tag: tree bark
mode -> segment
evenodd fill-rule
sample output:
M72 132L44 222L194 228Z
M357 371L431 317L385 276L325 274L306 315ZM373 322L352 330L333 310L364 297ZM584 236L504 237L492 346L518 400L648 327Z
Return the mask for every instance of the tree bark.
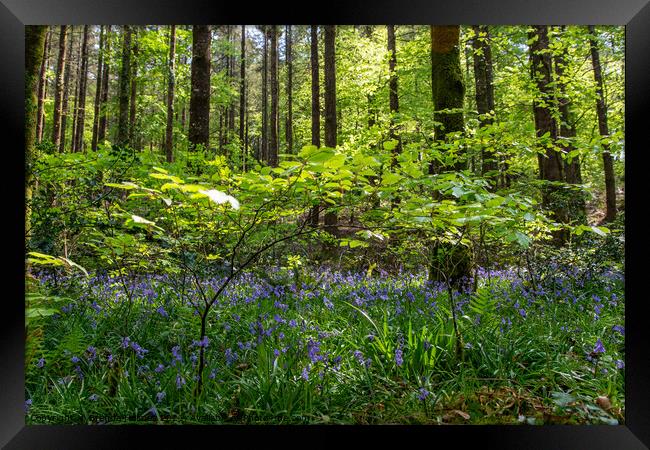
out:
M47 85L46 74L48 66L51 42L52 40L52 30L48 27L45 39L44 40L44 49L39 76L38 87L38 99L36 125L36 138L39 143L42 141L44 122L44 104L47 94Z
M310 48L311 84L311 144L319 148L320 146L320 94L319 71L318 36L318 25L311 25ZM318 226L319 222L319 207L315 206L310 209L309 216L309 222L311 226Z
M271 46L270 51L271 105L269 155L268 160L269 165L273 167L277 166L278 162L278 143L279 137L278 128L278 118L279 114L278 107L278 44L277 40L278 34L277 29L277 25L271 25L270 32L270 40Z
M71 78L72 55L74 44L74 26L71 26L70 30L70 41L68 45L66 53L67 53L66 57L67 61L64 75L63 94L61 109L61 123L59 147L59 152L63 153L65 148L67 127L67 120L69 113L68 103L69 101L69 94Z
M78 106L79 95L81 79L81 72L82 66L81 62L82 58L82 53L83 39L81 39L79 43L79 51L77 52L76 65L76 71L74 87L74 104L72 110L72 115L73 119L72 123L71 140L71 151L75 152L77 151L76 147L77 143L76 137L77 137Z
M118 125L117 146L124 147L129 145L129 97L131 69L130 67L131 61L131 39L132 31L130 26L126 25L123 28L122 51L122 59L119 83L119 108Z
M599 131L602 138L609 138L609 131L607 117L607 109L604 97L602 70L598 48L595 26L588 26L590 42L590 47L594 78L596 85L596 103ZM602 145L603 150L602 154L604 169L606 200L606 214L603 222L609 222L614 220L617 214L616 197L615 180L613 164L613 159L609 150L609 144L605 142Z
M176 36L175 25L171 25L169 29L169 45L168 68L167 110L166 133L165 147L166 159L168 163L173 163L173 131L174 99L175 77L175 48Z
M97 151L99 121L99 110L101 98L103 61L104 45L104 25L100 26L99 44L96 77L96 84L94 105L93 126L92 130L91 147L93 151Z
M488 26L484 25L473 26L474 36L472 40L473 54L473 63L475 79L475 96L480 126L484 127L493 123L493 113L495 108L491 48L489 30ZM498 166L494 154L482 148L481 151L482 165L481 169L482 175L491 174L487 177L490 182L492 187L496 187Z
M245 94L246 80L246 30L245 25L241 25L241 30L240 64L240 95L239 102L240 100L239 113L239 135L240 145L245 146L245 124L246 102ZM244 151L242 161L245 161L246 156Z
M287 67L287 116L285 133L286 137L287 153L293 153L293 117L292 102L293 80L292 47L292 29L291 25L286 25L285 48L285 55Z
M210 49L211 35L209 26L203 25L195 25L193 28L193 40L192 49L193 55L191 65L191 88L189 122L189 141L191 150L196 150L197 146L203 146L205 150L209 150L209 124L210 102Z
M568 55L568 49L563 42L561 52L554 55L553 60L557 78L558 96L558 107L560 115L558 130L559 139L558 143L564 154L568 156L575 148L573 140L576 136L576 132L574 119L574 115L571 109L571 102L566 93L566 82L564 78ZM576 221L580 223L586 224L586 208L584 196L581 191L572 192L571 197L568 202L568 218ZM570 160L564 159L565 182L572 184L582 184L580 160L577 155ZM561 26L560 29L563 33L566 26Z
M335 45L336 27L333 25L327 25L323 27L325 32L324 41L324 64L325 86L325 147L335 148L337 145L337 125L336 102L336 75L335 52ZM326 227L334 234L337 234L337 229L338 217L336 212L330 211L325 214L324 222Z
M564 182L563 161L560 154L556 149L558 133L555 121L553 117L551 107L554 103L554 98L552 74L552 61L549 49L548 26L534 26L529 35L530 47L531 75L538 91L533 102L533 106L536 134L541 147L538 161L540 168L540 179L552 182ZM562 205L563 201L559 197L561 193L556 186L550 185L542 189L542 206L553 211L556 220L563 223L567 222L567 211ZM567 237L565 231L561 230L553 234L556 245L561 245L565 242Z
M268 115L267 111L268 89L267 83L268 77L268 34L267 27L265 24L262 28L262 32L264 36L263 51L262 74L262 113L261 148L260 160L268 163L268 137L267 132L268 128L267 119Z
M105 38L105 51L106 53L104 57L102 75L102 90L100 104L100 115L98 129L98 141L103 142L106 138L106 134L108 119L108 110L107 112L108 104L109 82L110 66L108 57L110 54L110 41L111 25L107 26Z
M139 52L138 41L137 28L133 28L132 43L132 60L130 64L131 68L130 81L129 122L129 145L134 148L137 148L136 136L137 104L137 86L138 56Z
M396 56L395 25L387 25L387 30L388 40L387 44L389 55L389 104L391 116L390 121L390 140L397 140L397 145L393 148L392 153L391 166L395 166L397 163L397 155L401 153L401 140L395 122L395 117L399 112L398 81L397 74L395 70L397 61Z
M81 69L79 87L79 96L77 112L78 115L77 120L76 133L75 137L76 141L75 148L76 151L83 151L83 144L85 121L85 110L88 70L88 46L89 26L85 24L83 34Z
M25 144L25 197L26 201L25 216L25 230L30 230L33 175L33 166L35 158L35 147L38 105L37 92L44 55L45 41L45 37L48 27L46 26L36 26L26 25L25 30Z
M64 81L66 62L66 53L67 41L69 30L69 26L65 25L60 26L59 41L59 51L58 55L56 76L55 83L55 88L54 109L53 122L52 141L55 148L59 148L61 140L61 122L63 113L62 110L63 103Z
M464 120L462 111L456 111L462 109L465 89L460 64L460 53L459 48L460 26L431 26L432 91L434 108L434 119L441 124L436 126L435 133L436 141L446 141L450 135L464 130ZM439 169L449 169L459 171L466 168L466 161L459 159L450 167L443 167ZM436 172L436 165L432 163L429 168L431 174ZM458 154L459 158L463 158L463 154ZM450 112L444 110L455 110Z

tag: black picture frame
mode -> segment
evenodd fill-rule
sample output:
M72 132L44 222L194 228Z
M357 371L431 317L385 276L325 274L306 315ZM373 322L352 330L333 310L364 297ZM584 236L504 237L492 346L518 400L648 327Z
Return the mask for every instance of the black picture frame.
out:
M1 271L3 292L0 319L0 443L6 449L67 448L127 448L147 442L147 446L165 448L186 446L198 438L214 445L225 445L225 438L236 438L245 448L252 437L279 445L311 445L315 443L347 443L354 437L367 445L371 442L437 446L444 440L450 445L461 446L471 441L484 448L544 449L548 448L587 449L640 449L650 447L650 396L648 378L650 372L649 327L644 313L643 270L632 270L644 262L643 193L642 155L648 152L646 127L650 88L650 0L457 0L397 0L305 2L294 5L276 3L250 4L201 0L0 0L0 93L3 158L3 225L8 226L2 236L4 260L8 262ZM24 426L24 308L20 298L24 298L24 246L24 170L24 24L242 24L272 23L311 24L388 24L473 24L626 25L626 168L626 335L625 424L616 426L514 426L320 427L142 426Z

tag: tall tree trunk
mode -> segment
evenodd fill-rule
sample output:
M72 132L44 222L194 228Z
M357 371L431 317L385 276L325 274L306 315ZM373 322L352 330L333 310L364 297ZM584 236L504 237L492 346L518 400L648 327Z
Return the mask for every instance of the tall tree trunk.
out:
M431 26L432 89L435 121L441 124L436 126L435 135L437 141L446 141L450 134L464 131L464 120L462 110L465 89L460 64L460 53L459 46L460 26ZM441 167L440 169L459 171L466 168L466 161L459 159L450 167ZM433 162L430 166L430 173L434 173L436 168ZM452 112L444 112L444 110L455 110ZM465 157L461 153L460 158Z
M271 47L270 50L271 104L270 130L269 155L268 159L269 165L275 167L278 163L278 143L279 139L278 128L278 81L278 39L277 25L271 25L270 32Z
M267 112L268 88L267 84L268 76L268 34L267 27L265 24L262 28L262 32L264 37L263 50L262 77L262 112L261 149L260 159L268 164L268 137L267 132L268 128L267 121Z
M228 108L228 142L231 142L233 138L235 128L236 104L233 98L230 102ZM228 60L228 80L229 84L234 90L235 78L235 59L234 55L229 53ZM232 45L234 49L235 35L233 31L233 27L229 25L228 28L228 37L229 49Z
M77 143L76 137L77 135L78 107L79 94L81 79L81 74L82 66L81 62L82 58L82 53L83 39L81 39L79 43L79 50L77 54L76 63L76 68L77 68L75 76L76 80L74 84L74 105L72 109L72 115L73 119L72 123L71 142L71 151L76 153L77 149L76 147Z
M102 79L104 44L104 25L100 26L99 44L96 77L96 84L94 105L93 126L92 130L91 147L93 151L97 151L99 121L99 111L102 87Z
M318 25L311 25L310 52L311 80L311 144L319 148L320 146L320 93L319 70L318 37ZM309 222L311 226L318 226L319 222L319 206L315 206L310 209L309 218Z
M292 102L293 80L292 47L292 29L291 25L286 25L285 48L285 55L287 67L287 116L285 133L286 137L287 153L293 153L293 117Z
M563 161L560 154L555 148L558 135L555 121L553 117L551 107L554 103L554 98L552 74L552 61L549 47L548 26L535 26L529 34L530 48L531 72L532 78L536 85L538 93L535 97L533 105L536 133L539 140L540 150L544 149L545 157L540 155L539 161L540 167L540 179L552 182L564 182ZM556 187L551 185L542 189L542 206L553 211L556 220L563 223L567 223L567 213L559 196L562 192ZM567 237L564 229L554 233L555 244L562 245ZM541 138L548 134L548 140Z
M70 85L72 80L71 74L72 58L74 43L74 26L71 26L70 30L70 40L66 52L67 53L66 57L67 61L64 75L63 94L61 109L61 125L59 147L59 152L64 152L67 135L66 136L67 128L67 120L69 113L69 107L68 109Z
M395 166L397 163L397 156L401 151L401 140L395 122L395 117L399 112L398 81L397 74L395 70L397 60L396 55L395 25L387 25L387 30L388 40L387 44L389 55L389 105L391 114L390 123L390 139L398 141L392 152L391 166Z
M132 31L129 25L123 26L122 53L122 59L119 83L119 108L118 125L117 146L124 147L129 145L129 97L131 69L130 67L131 61L131 41Z
M568 97L566 91L566 83L564 79L565 69L567 65L568 53L568 49L565 43L562 43L561 53L553 55L555 72L557 76L558 98L558 107L560 115L559 122L558 131L560 139L558 143L564 154L568 156L575 148L573 140L576 136L576 132L574 120L574 115L571 109L571 101ZM584 196L580 190L572 193L568 202L568 218L576 221L580 223L586 224L586 208ZM572 184L582 184L581 168L579 156L575 156L570 160L564 159L565 182ZM565 26L560 27L561 32L565 32Z
M36 138L39 143L42 141L43 130L44 126L44 103L47 93L47 84L46 75L49 61L50 47L52 39L52 29L47 26L47 32L44 41L44 53L42 59L38 83L38 97L36 125Z
M82 52L81 59L81 71L80 75L79 86L77 116L77 122L75 138L76 143L75 148L76 151L83 151L83 144L85 121L85 110L88 70L88 46L89 26L85 24L83 34Z
M489 30L488 26L484 25L473 26L474 36L472 40L473 54L473 62L475 81L475 96L480 126L484 127L493 123L493 118L492 114L495 108L491 48ZM489 179L493 188L496 184L498 179L497 175L498 167L497 162L493 153L483 148L481 150L482 166L481 171L483 175L490 174L487 178Z
M165 146L166 160L169 164L173 162L173 126L174 104L175 72L175 48L176 36L175 25L171 25L169 29L169 45L168 68L168 78L167 101L166 135Z
M205 25L193 25L193 32L192 55L191 70L191 88L189 120L189 141L191 150L195 150L197 146L203 146L205 150L209 150L209 125L210 103L210 46L211 38L210 27Z
M240 103L239 110L239 135L240 145L245 146L245 131L246 95L245 89L246 85L246 30L245 25L241 25L241 37L240 60L240 95L239 99ZM245 161L245 151L242 160Z
M607 119L607 108L605 102L603 84L602 69L598 47L595 26L591 25L588 28L589 32L591 56L595 82L596 84L596 105L598 120L599 132L601 137L605 138L609 137L609 131ZM602 143L603 152L602 153L604 168L606 199L606 214L603 222L609 222L614 220L617 214L616 197L615 180L613 164L613 159L609 150L609 143Z
M60 27L59 40L59 48L57 64L57 68L55 82L55 91L54 106L52 140L54 147L58 149L60 145L61 131L62 108L63 102L63 95L65 80L66 52L67 44L67 40L69 32L69 26L63 25Z
M336 101L336 75L335 52L335 47L336 27L333 25L327 25L323 27L325 32L324 41L324 64L325 86L325 147L335 148L337 144L337 124ZM328 230L334 234L337 234L337 230L338 216L336 212L330 211L325 214L324 223Z
M108 104L109 82L110 66L108 57L110 54L110 43L111 25L107 26L105 38L105 55L103 63L102 76L102 82L101 91L102 89L100 104L100 113L98 129L98 141L103 143L106 138L106 134L108 118Z
M25 224L26 236L31 228L31 210L33 175L32 171L35 159L35 147L38 104L37 91L38 87L40 70L44 56L44 46L45 37L48 27L46 26L35 26L27 25L25 29L25 142L25 198L26 202L25 215Z
M133 31L132 42L133 40L132 49L131 74L129 110L129 145L134 148L137 148L136 137L136 129L137 111L136 107L137 97L137 84L138 56L139 52L138 41L137 28L134 28Z

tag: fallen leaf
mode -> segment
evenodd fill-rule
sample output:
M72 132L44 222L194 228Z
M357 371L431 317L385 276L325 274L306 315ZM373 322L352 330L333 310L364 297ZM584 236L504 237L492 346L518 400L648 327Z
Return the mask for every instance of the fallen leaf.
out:
M611 403L607 396L598 396L596 400L596 404L600 407L605 410L609 410L611 407Z

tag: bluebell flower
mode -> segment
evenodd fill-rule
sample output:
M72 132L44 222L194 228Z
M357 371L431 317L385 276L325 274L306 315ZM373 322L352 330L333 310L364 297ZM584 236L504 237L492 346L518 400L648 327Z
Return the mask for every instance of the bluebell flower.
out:
M174 366L176 362L182 362L182 356L180 352L180 346L176 345L178 346L174 346L171 351L172 351L173 356L172 365Z
M163 364L159 363L157 367L153 370L157 373L158 373L162 372L165 368L165 366Z
M308 381L309 377L309 371L308 367L303 367L302 373L301 375L304 380Z
M593 350L593 353L599 354L604 353L606 351L600 338L597 341Z
M430 395L430 392L424 388L423 387L419 389L418 399L422 401L423 401L427 398L426 397Z
M625 330L623 326L618 325L614 325L612 328L613 331L617 331L619 333L623 336L625 335Z
M37 363L37 367L40 368L44 367L45 363L45 362L44 358L40 358Z
M625 366L625 364L623 360L616 360L615 363L617 369L623 369Z
M395 350L395 361L397 366L402 366L403 362L403 360L402 355L403 355L401 347Z
M130 343L130 338L128 337L124 337L123 339L122 337L121 347L124 349L128 348Z
M71 358L71 362L75 364L79 363L80 359L76 356L74 356Z
M167 313L162 305L158 307L156 311L157 311L158 315L159 314L163 317L168 317L168 313Z
M88 346L87 351L89 355L88 358L89 361L94 361L97 355L96 354L96 349L92 346Z
M158 392L156 395L156 399L159 404L164 398L165 398L166 394L165 392Z
M32 404L32 399L26 399L24 405L25 413L28 413L30 408Z
M177 374L176 381L176 383L177 389L181 389L181 388L186 382L184 378L179 374Z
M89 396L88 399L92 401L96 401L98 400L98 396L97 394L93 394Z

